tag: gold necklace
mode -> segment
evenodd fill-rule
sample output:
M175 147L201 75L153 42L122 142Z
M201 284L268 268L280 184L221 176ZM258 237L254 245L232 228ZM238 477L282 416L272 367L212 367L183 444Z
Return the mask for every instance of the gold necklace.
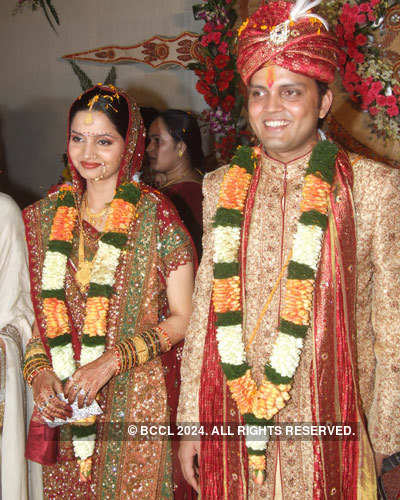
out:
M88 205L87 198L87 193L85 193L82 202L83 216L92 226L96 227L96 229L104 223L104 219L107 217L111 203L107 203L105 207L99 212L95 213L91 211Z
M90 282L93 262L85 259L85 233L83 225L83 215L87 216L86 212L87 210L86 194L85 193L79 210L77 209L79 224L79 235L78 258L78 269L74 276L82 293L85 293ZM106 206L101 215L108 215L109 206ZM101 232L96 242L101 238ZM75 198L76 206L78 207L77 201ZM94 226L91 220L88 221Z
M92 262L85 259L84 237L83 232L84 232L82 224L80 224L79 242L78 253L78 269L75 275L76 280L82 293L85 293L90 282L92 266Z
M180 178L171 180L172 181L167 182L159 188L162 189L164 189L169 186L183 182L194 182L201 184L201 181L190 179L190 173L189 173ZM187 181L184 179L186 179L189 178Z

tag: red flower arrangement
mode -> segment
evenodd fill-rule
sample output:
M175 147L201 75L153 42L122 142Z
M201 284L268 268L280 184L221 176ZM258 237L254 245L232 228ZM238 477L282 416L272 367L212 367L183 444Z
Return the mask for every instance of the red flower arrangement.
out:
M236 147L247 139L247 134L242 134L239 117L243 104L243 96L240 92L240 77L235 68L236 61L234 32L233 28L237 15L233 7L235 0L209 0L193 7L194 18L205 21L200 41L203 58L201 62L189 65L190 69L194 70L199 79L196 85L197 91L202 94L210 109L208 113L211 131L215 136L216 151L218 162L223 163L228 162Z
M342 48L342 52L339 58L339 68L342 78L343 85L349 94L352 101L359 105L362 111L368 112L373 121L373 130L378 136L390 139L398 139L400 131L400 90L390 65L384 58L385 54L376 42L376 35L385 30L385 19L387 19L387 11L396 3L392 0L356 0L356 3L345 2L340 12L336 28L337 37Z

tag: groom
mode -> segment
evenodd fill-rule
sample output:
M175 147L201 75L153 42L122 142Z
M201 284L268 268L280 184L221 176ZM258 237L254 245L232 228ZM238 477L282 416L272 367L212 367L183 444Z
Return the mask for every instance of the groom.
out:
M400 173L396 170L342 150L318 133L318 122L328 114L333 97L328 85L334 78L338 48L323 19L290 2L278 1L261 6L239 29L237 67L248 90L248 111L251 126L259 141L259 147L239 151L230 164L207 175L204 182L204 253L197 276L193 313L186 339L181 371L182 379L179 420L186 423L246 423L255 427L273 423L336 423L357 425L357 438L330 440L318 435L312 439L276 438L268 442L218 439L187 440L182 443L180 454L183 471L189 483L200 491L203 499L346 498L376 498L376 476L384 457L399 450L400 351L398 347L400 272Z

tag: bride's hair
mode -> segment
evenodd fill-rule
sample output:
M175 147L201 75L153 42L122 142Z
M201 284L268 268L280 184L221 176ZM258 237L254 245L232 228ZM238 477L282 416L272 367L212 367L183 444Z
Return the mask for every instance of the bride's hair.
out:
M93 111L100 111L106 114L106 115L114 125L121 136L125 139L127 133L129 121L129 108L125 98L121 96L117 97L115 93L111 90L109 91L99 87L96 87L81 95L73 104L70 111L70 124L78 111L88 111L90 106ZM91 101L97 95L100 97L91 105ZM112 100L108 97L105 96L109 96L114 99Z

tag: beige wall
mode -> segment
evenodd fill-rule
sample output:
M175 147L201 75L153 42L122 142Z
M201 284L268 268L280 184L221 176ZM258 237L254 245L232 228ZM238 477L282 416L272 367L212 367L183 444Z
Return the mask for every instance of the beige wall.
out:
M171 36L186 30L199 32L203 23L194 21L192 13L192 5L197 2L186 0L52 0L62 20L57 36L51 29L41 12L33 12L26 8L24 12L16 16L11 15L16 0L0 0L1 13L0 18L1 71L0 86L0 157L5 165L13 187L12 192L20 202L43 195L49 186L57 181L62 169L61 156L65 148L66 115L71 102L80 92L79 82L68 63L60 59L61 55L112 44L128 45L137 43L156 34ZM192 72L184 70L154 70L148 66L140 64L117 65L117 84L127 89L136 97L139 104L161 108L176 107L200 112L206 106L195 90L196 78ZM92 63L78 63L95 83L104 80L111 66Z

